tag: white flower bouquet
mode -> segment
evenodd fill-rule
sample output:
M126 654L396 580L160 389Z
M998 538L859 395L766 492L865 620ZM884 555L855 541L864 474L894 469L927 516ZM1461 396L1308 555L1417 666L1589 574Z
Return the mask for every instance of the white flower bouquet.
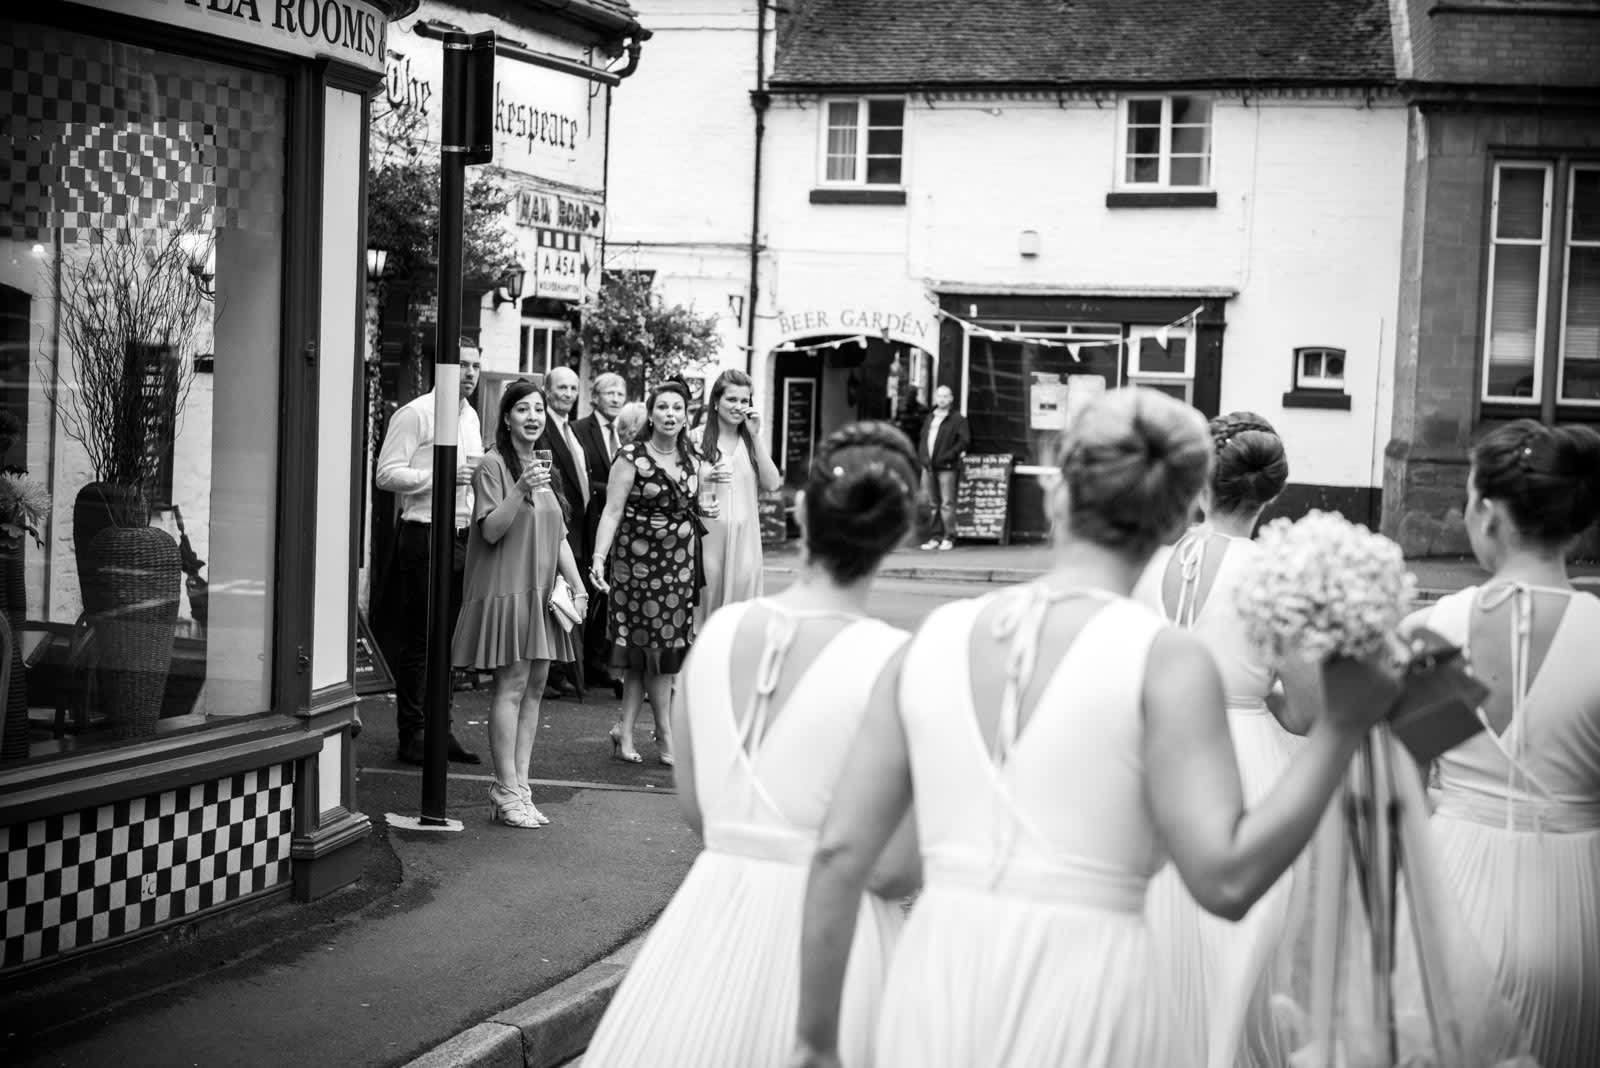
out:
M1259 551L1252 579L1238 587L1236 606L1252 640L1277 661L1293 655L1319 660L1332 656L1367 658L1392 646L1400 624L1415 597L1415 579L1408 573L1399 545L1333 513L1313 511L1298 521L1274 520L1258 534Z

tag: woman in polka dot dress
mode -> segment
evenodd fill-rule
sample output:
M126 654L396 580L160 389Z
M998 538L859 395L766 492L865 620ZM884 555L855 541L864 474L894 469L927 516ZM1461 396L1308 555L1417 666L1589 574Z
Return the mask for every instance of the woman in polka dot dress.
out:
M673 765L669 715L672 685L694 638L694 611L704 585L700 541L704 528L700 517L715 515L715 501L699 502L697 458L687 436L688 386L674 379L655 388L646 404L648 421L635 442L620 448L612 464L606 495L607 504L597 531L591 575L597 589L607 593L611 667L622 672L624 685L621 720L610 732L613 755L631 763L643 762L633 743L633 727L647 690L655 718L660 763Z

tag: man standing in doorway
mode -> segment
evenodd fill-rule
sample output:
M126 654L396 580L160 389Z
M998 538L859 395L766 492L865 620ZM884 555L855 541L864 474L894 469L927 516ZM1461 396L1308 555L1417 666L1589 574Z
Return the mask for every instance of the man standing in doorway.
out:
M400 762L419 765L423 763L424 696L429 632L429 572L432 512L435 393L431 390L398 409L391 418L378 457L375 479L378 488L399 496L400 520L386 586L385 607L398 655L394 669ZM460 341L460 387L454 527L449 623L452 629L461 604L466 544L473 513L472 478L484 454L480 421L469 400L481 373L481 354L476 344L464 337ZM449 759L466 764L480 764L480 757L462 745L451 729L449 740ZM449 643L450 631L433 638Z
M587 545L593 545L601 515L604 509L611 464L619 448L625 443L618 440L614 422L626 402L626 384L621 375L607 371L596 378L593 386L591 414L574 422L573 428L583 451L590 491L584 527ZM590 612L584 631L585 678L594 685L621 685L611 676L607 660L606 624L608 600L590 588Z
M924 550L952 550L955 530L955 501L956 483L961 457L970 445L970 435L965 417L953 410L954 392L947 386L940 385L934 393L934 406L918 437L918 455L923 468L923 493L932 509L929 537L920 547Z
M589 560L586 518L591 492L585 456L572 424L580 391L579 377L571 367L560 366L553 369L546 379L547 421L535 448L549 450L559 474L568 517L568 542L576 560ZM557 678L568 677L575 692L579 687L572 667L552 664L550 689L558 694Z

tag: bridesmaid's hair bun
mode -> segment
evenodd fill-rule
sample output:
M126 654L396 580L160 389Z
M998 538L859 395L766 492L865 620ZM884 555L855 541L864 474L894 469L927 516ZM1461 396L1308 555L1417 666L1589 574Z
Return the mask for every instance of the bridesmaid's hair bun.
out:
M1474 485L1480 496L1503 503L1522 537L1544 546L1561 546L1583 532L1600 516L1600 433L1586 426L1550 427L1528 418L1497 427L1477 443L1472 455Z
M1210 473L1214 449L1204 418L1197 410L1158 391L1136 386L1109 391L1085 407L1063 436L1060 472L1068 502L1067 523L1072 535L1141 559L1187 521L1195 500Z
M1288 481L1289 469L1283 442L1273 427L1264 417L1250 411L1238 411L1210 420L1210 430L1216 453L1216 460L1211 482L1211 492L1214 509L1226 515L1257 511L1277 497Z
M912 445L902 432L887 422L863 421L847 425L830 435L822 444L812 463L803 500L804 536L808 552L837 582L852 583L873 571L887 553L900 544L911 527L920 468Z

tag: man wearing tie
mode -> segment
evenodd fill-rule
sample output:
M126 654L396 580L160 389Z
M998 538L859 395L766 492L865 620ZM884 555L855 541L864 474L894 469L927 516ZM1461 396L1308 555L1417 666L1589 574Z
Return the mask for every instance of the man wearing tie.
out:
M566 499L568 522L568 542L576 559L588 560L590 537L585 519L591 494L584 453L571 424L580 391L579 377L573 369L563 366L553 369L546 378L547 421L534 447L549 450L561 477L561 488ZM557 675L557 666L552 666L552 680Z
M606 372L597 377L593 385L591 414L573 423L573 429L582 448L590 487L590 496L585 522L586 542L592 547L605 502L611 463L622 444L617 438L615 421L626 401L626 384L622 376L612 372ZM606 660L606 633L607 599L591 590L589 617L585 625L585 678L596 685L621 685L611 676Z

